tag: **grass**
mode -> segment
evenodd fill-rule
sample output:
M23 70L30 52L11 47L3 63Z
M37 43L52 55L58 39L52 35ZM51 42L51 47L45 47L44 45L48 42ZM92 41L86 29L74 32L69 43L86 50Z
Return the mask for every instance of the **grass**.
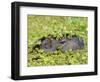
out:
M28 15L28 44L27 65L28 67L37 66L41 66L58 65L73 65L86 64L88 63L87 44L88 39L87 34L88 21L87 17L80 17L58 16L40 16ZM37 40L43 37L47 37L49 34L55 36L53 37L57 37L58 39L63 36L62 35L62 34L66 34L67 32L70 35L74 35L74 34L79 36L83 38L85 42L85 46L84 49L75 51L70 51L72 50L67 51L64 53L63 53L60 51L55 51L54 53L46 52L45 52L41 49L36 49L32 50L32 47L38 44L41 44L41 42Z

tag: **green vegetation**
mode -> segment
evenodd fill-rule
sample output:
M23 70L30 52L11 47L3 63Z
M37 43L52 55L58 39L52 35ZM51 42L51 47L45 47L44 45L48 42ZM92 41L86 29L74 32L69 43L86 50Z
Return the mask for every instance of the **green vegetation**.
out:
M36 16L30 15L26 18L28 18L28 57L27 55L28 59L28 64L27 62L28 66L28 67L35 66L40 66L57 65L70 65L83 64L87 64L88 62L87 40L88 40L87 33L87 28L88 24L87 19L88 21L87 17L76 17L60 16ZM53 53L47 52L43 52L45 51L41 49L37 49L39 48L33 50L32 47L38 44L41 44L41 42L37 40L43 37L48 37L46 36L51 35L53 36L58 38L56 39L58 39L64 35L62 34L67 34L68 32L70 38L71 35L77 35L83 38L85 42L85 46L84 49L80 50L73 51L71 50L64 52L59 51L61 50L56 51Z

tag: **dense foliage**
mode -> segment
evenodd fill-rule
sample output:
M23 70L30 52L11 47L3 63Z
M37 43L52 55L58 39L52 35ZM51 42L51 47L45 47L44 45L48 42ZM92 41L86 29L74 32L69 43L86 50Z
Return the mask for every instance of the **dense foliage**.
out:
M87 22L88 24L87 19L87 17L75 17L59 16L35 16L29 15L28 18L28 57L27 55L28 59L28 64L29 68L31 66L39 66L56 65L66 65L64 64L68 65L83 64L87 64L88 62L87 43L88 39L87 34L87 25L88 27ZM46 52L42 49L37 49L39 48L33 49L33 45L34 46L38 44L41 44L41 41L38 40L43 37L48 37L46 36L51 35L57 38L58 39L62 37L63 37L64 34L69 34L68 38L69 37L73 35L78 35L78 36L83 38L85 43L85 45L84 49L74 51L70 50L65 52L63 52L59 50L56 51L52 53L50 52Z

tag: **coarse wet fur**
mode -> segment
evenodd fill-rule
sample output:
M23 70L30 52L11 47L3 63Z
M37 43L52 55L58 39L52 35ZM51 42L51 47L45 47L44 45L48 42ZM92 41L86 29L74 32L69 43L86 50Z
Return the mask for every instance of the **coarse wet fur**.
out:
M46 39L42 41L41 48L42 49L47 52L52 52L56 51L57 41L55 39L51 38L46 38Z
M83 38L80 37L76 35L74 35L69 38L68 35L65 37L60 38L62 39L57 40L53 37L48 36L47 38L45 37L41 38L40 41L41 39L41 44L39 45L34 46L34 48L38 48L42 49L46 52L55 52L56 51L58 47L62 47L59 49L64 52L70 50L76 50L84 48L84 42Z
M70 38L66 37L63 38L59 40L59 44L58 45L62 46L62 50L61 48L62 51L72 50L76 50L84 48L84 42L82 38L75 35L71 36Z

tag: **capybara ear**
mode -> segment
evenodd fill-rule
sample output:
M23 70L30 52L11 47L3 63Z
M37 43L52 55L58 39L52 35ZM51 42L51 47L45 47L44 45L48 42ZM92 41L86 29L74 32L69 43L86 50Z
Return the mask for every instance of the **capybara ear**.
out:
M46 38L47 37L43 37L38 40L42 41L46 39Z
M34 46L33 47L32 49L40 48L41 45L38 44Z
M70 35L67 33L66 36L67 37Z
M72 37L79 37L76 35L72 35Z

